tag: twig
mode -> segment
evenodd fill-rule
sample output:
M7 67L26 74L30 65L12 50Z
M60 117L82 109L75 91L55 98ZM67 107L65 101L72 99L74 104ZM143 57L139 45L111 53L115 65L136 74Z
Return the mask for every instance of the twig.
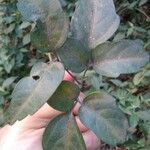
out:
M70 76L80 85L82 85L82 83L80 83L72 73L67 69L65 69Z

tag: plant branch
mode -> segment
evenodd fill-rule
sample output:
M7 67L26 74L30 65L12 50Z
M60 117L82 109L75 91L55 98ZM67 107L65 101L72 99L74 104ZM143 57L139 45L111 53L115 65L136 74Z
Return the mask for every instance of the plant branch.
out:
M70 76L80 85L82 85L82 83L80 83L72 73L67 69L65 69Z

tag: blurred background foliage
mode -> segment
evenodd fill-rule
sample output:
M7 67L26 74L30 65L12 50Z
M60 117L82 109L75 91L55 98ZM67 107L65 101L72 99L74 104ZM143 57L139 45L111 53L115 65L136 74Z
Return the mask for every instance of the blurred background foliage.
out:
M0 112L7 107L9 101L10 101L12 89L14 88L16 82L21 78L27 75L30 69L34 64L40 60L44 61L48 61L48 53L42 54L35 49L30 42L30 31L34 29L35 24L26 22L22 20L21 16L17 10L16 5L17 0L0 0ZM90 91L102 89L112 94L118 101L118 105L121 110L128 116L130 125L129 134L132 135L129 141L122 146L126 149L145 150L150 150L150 62L139 72L136 74L126 75L122 75L115 79L106 78L98 75L94 72L88 71L85 78L87 85L88 92ZM144 46L146 51L150 52L150 0L114 0L116 7L117 12L121 18L121 22L120 26L118 30L111 40L116 41L123 39L140 39L144 42ZM76 0L60 0L61 3L64 9L70 18L74 12L75 4ZM105 143L101 149L110 149Z

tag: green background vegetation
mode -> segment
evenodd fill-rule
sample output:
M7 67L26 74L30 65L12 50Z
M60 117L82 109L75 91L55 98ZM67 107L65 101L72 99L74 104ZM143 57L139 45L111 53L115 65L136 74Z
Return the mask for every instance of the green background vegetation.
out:
M46 63L49 59L49 54L47 53L43 54L38 51L31 45L30 40L30 31L34 29L35 25L21 20L21 16L16 7L16 0L0 0L0 113L4 109L6 109L10 100L10 96L13 89L18 80L29 74L29 71L34 64L40 60ZM92 86L91 91L93 90L103 89L108 92L112 94L118 101L119 108L126 114L128 115L130 126L130 133L134 133L134 137L129 141L122 146L128 149L148 150L150 147L150 111L144 111L150 109L150 63L141 70L141 71L136 74L122 75L115 79L112 79L100 76L91 72L87 72L91 75L88 80ZM121 19L121 23L119 28L112 39L110 40L114 41L118 41L121 39L140 39L144 42L144 46L146 51L150 52L150 2L147 0L115 0L116 10ZM71 17L75 7L75 0L60 0L64 9L68 14ZM137 114L137 110L140 110L142 112ZM104 143L104 150L107 147Z

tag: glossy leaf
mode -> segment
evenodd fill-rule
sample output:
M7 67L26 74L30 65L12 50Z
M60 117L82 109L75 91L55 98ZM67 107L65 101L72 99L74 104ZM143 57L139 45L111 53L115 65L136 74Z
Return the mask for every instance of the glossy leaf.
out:
M59 86L55 92L50 98L47 102L50 106L57 110L65 112L71 111L71 110L74 105L75 100L78 98L80 91L79 87L75 84L71 82L67 81L62 81L62 82Z
M39 108L43 106L46 102L52 95L55 91L63 79L64 73L64 69L61 63L56 62L52 62L52 63L48 65L44 63L37 63L32 69L29 77L26 77L20 80L16 86L12 94L12 99L10 105L5 114L5 122L8 123L13 124L16 120L21 120L30 114L31 115L35 113Z
M94 48L100 44L103 43L109 39L114 33L117 29L119 25L120 20L117 14L116 14L114 5L113 0L78 0L75 12L72 18L71 24L71 28L72 36L77 39L82 41L89 45L90 48Z
M115 99L111 96L104 92L95 92L84 99L83 104L80 108L79 113L79 117L81 121L85 126L93 131L97 136L99 138L109 145L114 145L125 142L126 140L128 125L128 124L127 120L125 116L121 111L116 105Z
M90 53L89 49L84 46L80 41L73 39L68 39L64 44L58 51L59 57L60 57L62 62L64 63L65 67L73 72L79 73L83 71L85 69L86 69L90 59Z
M48 149L55 150L74 150L78 149L81 150L85 150L85 143L84 143L82 135L79 130L76 123L75 119L72 115L68 114L63 114L65 115L60 115L50 122L45 131L43 137L43 150L50 150Z
M32 21L37 21L36 27L34 31L31 34L31 41L34 47L39 50L47 52L58 48L62 46L67 37L67 35L69 23L68 19L66 15L63 11L60 4L59 0L42 0L44 1L38 0L19 0L17 5L19 10L23 16L25 20Z
M109 42L102 45L100 45L95 49L92 51L93 61L93 66L96 72L102 75L110 77L117 77L121 74L125 74L132 73L139 71L149 60L149 54L143 50L143 45L141 41L139 40L122 40L122 41L115 43L109 43Z

